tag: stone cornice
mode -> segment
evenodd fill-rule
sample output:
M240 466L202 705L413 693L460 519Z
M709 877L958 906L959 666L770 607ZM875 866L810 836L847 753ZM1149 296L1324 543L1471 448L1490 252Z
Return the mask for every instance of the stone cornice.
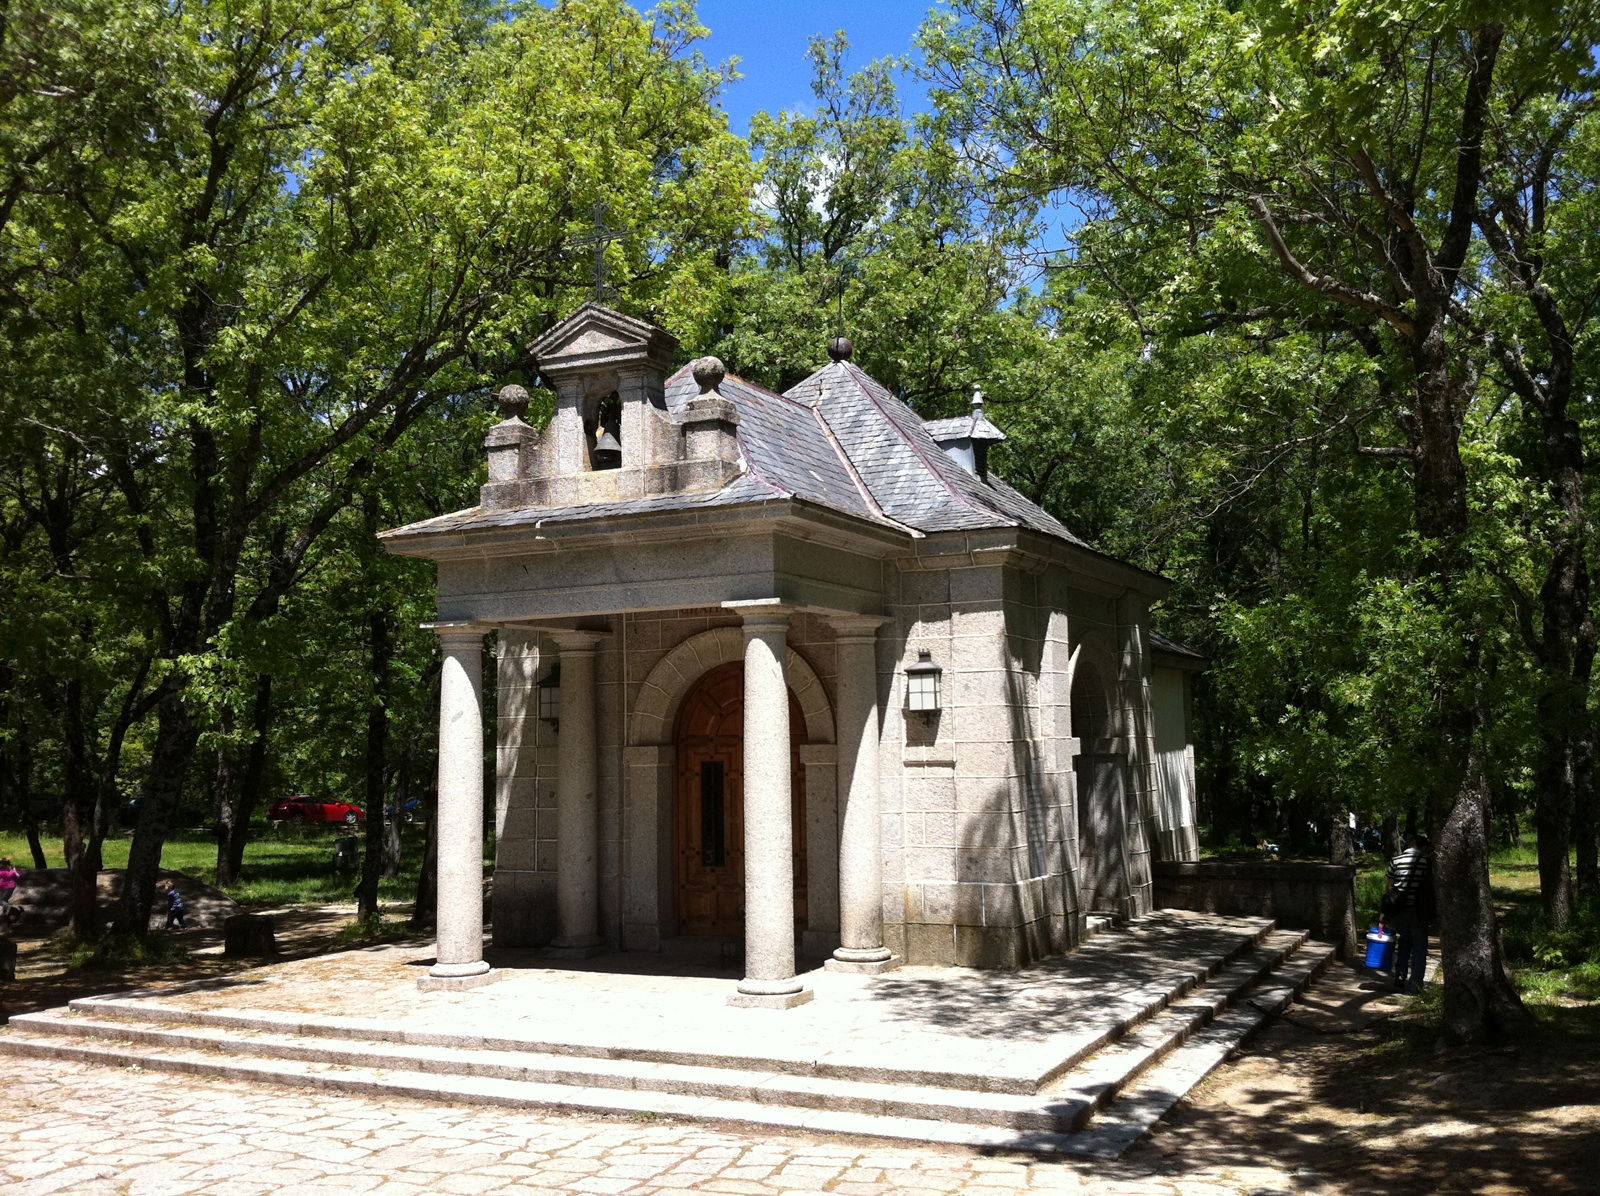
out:
M914 555L900 562L905 569L1005 565L1037 573L1054 564L1071 569L1073 586L1115 597L1133 591L1152 602L1166 595L1172 584L1167 578L1102 553L1025 528L996 528L931 534L917 543Z
M383 547L392 554L437 560L526 555L569 547L701 539L708 535L775 533L886 557L909 553L913 536L891 527L869 523L796 498L776 497L755 503L628 514L427 531L382 537Z

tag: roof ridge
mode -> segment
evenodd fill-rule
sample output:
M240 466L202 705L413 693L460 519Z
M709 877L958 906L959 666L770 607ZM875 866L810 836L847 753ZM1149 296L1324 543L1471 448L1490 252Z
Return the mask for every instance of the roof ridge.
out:
M870 509L883 519L918 536L923 535L920 531L896 519L887 512L863 478L849 454L844 448L826 417L822 403L810 404L811 411L829 443L843 463L857 489Z
M885 421L918 458L927 470L948 493L960 503L991 518L998 519L1008 526L1021 526L1015 518L985 505L955 487L935 464L928 454L890 418L882 402L870 387L863 384L863 379L882 389L870 376L850 362L838 362L846 368L846 374L861 392L885 417ZM906 407L907 412L920 421L921 417L902 401L884 391L887 398Z

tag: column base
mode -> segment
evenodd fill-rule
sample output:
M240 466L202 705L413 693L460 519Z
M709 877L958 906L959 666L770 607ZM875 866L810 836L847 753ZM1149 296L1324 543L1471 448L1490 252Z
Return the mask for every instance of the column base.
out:
M814 1001L814 994L810 989L802 987L799 991L787 993L748 993L741 991L736 991L727 998L727 1004L732 1007L762 1009L788 1009Z
M417 984L420 991L457 991L479 988L493 983L501 978L502 972L491 969L486 962L479 961L475 964L437 965L426 975L418 979Z
M885 951L884 958L872 959L851 959L834 956L825 961L824 970L841 973L875 975L897 969L903 963L902 959Z
M567 960L579 960L591 958L608 953L609 949L599 938L568 941L558 941L545 948L542 954L548 958Z

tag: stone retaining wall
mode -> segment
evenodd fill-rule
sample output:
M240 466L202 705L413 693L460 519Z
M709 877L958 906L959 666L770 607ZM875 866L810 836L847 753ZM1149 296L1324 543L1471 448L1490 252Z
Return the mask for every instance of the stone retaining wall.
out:
M1314 938L1336 945L1344 956L1357 950L1357 926L1354 905L1354 867L1350 865L1295 863L1209 861L1193 863L1159 862L1154 865L1155 903L1158 908L1176 908L1233 916L1273 917L1283 928L1308 929Z

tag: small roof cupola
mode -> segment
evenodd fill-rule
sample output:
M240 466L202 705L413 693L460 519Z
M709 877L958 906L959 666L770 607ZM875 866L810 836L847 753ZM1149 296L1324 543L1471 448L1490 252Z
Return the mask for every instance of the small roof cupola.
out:
M990 445L1007 440L1006 435L985 416L983 391L974 383L968 416L924 421L924 426L932 438L949 457L968 471L986 481L988 476L987 453Z
M684 492L719 489L742 470L735 432L738 420L734 406L711 391L679 414L668 409L665 386L667 371L679 346L673 335L656 326L590 301L529 346L543 380L555 390L555 412L542 434L520 420L528 399L508 405L502 394L503 421L489 433L490 477L481 494L481 506L493 509L581 506Z

